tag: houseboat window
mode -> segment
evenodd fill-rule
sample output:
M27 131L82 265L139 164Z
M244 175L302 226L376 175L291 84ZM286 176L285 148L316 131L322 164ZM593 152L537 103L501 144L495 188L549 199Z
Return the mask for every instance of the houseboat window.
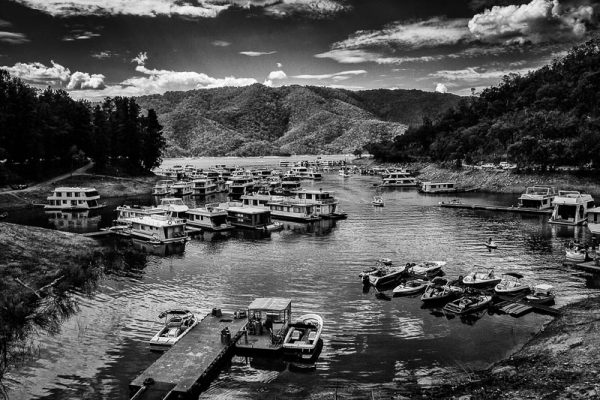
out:
M55 193L56 197L61 197L62 195L62 193L61 192L57 192Z
M66 197L71 197L72 193L71 192L67 192L66 195Z

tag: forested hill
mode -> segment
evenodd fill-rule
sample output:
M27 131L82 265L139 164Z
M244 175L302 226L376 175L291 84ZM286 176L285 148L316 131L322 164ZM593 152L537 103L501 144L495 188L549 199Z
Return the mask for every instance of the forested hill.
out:
M397 161L426 156L434 160L452 160L461 159L469 163L480 161L497 161L505 157L523 166L546 167L556 165L592 165L600 168L600 40L594 39L574 48L564 57L547 66L523 76L506 76L499 86L486 89L477 97L472 97L461 102L458 107L447 112L440 119L408 130L406 134L391 142L384 142L371 146L371 150L379 159Z
M421 123L424 116L434 116L457 104L460 97L454 95L408 90L386 90L352 91L330 88L301 86L267 87L260 84L244 87L234 87L177 92L140 97L136 100L142 107L155 109L167 140L167 156L259 155L290 154L309 154L351 152L373 141L391 140L405 132L409 124Z

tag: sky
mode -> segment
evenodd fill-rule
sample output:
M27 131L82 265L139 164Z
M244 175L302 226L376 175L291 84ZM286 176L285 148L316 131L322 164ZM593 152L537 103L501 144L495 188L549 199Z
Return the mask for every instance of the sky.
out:
M72 97L96 101L108 96L135 96L176 91L260 83L268 86L315 85L356 90L382 88L391 89L416 89L466 95L498 83L509 73L525 74L562 56L573 46L594 36L599 28L600 0L236 0L0 0L0 67L30 84L42 88L49 86L69 91Z

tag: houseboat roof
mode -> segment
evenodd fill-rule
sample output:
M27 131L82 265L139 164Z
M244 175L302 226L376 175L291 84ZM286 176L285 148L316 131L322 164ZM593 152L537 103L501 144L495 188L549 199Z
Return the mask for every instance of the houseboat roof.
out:
M96 191L96 189L95 188L85 187L56 187L58 188L54 188L54 192L59 191L63 192L67 191L74 192L79 192Z
M198 208L190 209L186 212L189 214L205 215L212 216L221 214L222 215L226 215L227 211L223 209L221 209L217 207L210 207L207 205L206 207L202 207Z
M248 207L230 207L226 209L228 210L227 211L250 214L259 214L268 213L271 211L262 208Z
M291 299L285 298L278 298L256 298L248 307L248 309L253 310L280 311L285 310L291 307Z
M316 194L320 193L331 194L335 193L333 191L318 189L299 189L291 192L296 194L303 193Z
M454 185L457 183L455 182L422 182L423 185Z
M151 215L153 216L148 216L134 217L129 219L129 222L134 223L138 223L144 225L155 227L163 227L177 225L185 225L184 220L176 218L171 218L166 216L158 215Z

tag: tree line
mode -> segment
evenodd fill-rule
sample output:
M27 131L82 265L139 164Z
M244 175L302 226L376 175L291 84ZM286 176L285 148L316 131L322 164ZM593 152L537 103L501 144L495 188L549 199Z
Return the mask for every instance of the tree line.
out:
M48 88L41 91L26 84L18 78L12 77L5 69L0 71L0 185L16 179L38 179L44 177L49 170L67 170L90 159L94 161L96 169L101 171L108 167L117 165L134 173L141 173L159 165L165 143L156 113L151 109L144 115L134 98L121 97L107 98L100 104L93 104L84 100L73 100L65 90Z
M370 144L365 148L378 159L388 161L409 161L417 159L440 161L456 161L469 163L484 162L512 161L523 167L534 166L543 170L551 166L566 165L600 168L600 40L595 38L570 50L566 56L524 76L514 74L506 75L500 85L485 89L479 96L470 96L435 120L424 118L420 125L410 127L404 135L396 137L392 142Z

